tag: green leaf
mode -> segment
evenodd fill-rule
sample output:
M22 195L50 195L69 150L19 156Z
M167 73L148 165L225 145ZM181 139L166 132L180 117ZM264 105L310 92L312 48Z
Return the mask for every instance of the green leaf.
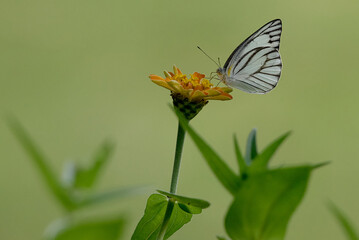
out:
M111 190L106 192L98 193L92 193L89 195L83 197L79 196L78 197L78 204L77 202L78 207L85 207L105 202L110 200L119 199L135 195L141 194L148 190L148 186L137 186L133 187L124 187L119 189Z
M152 239L156 239L158 232L163 220L165 214L168 201L166 197L162 195L158 194L152 194L148 199L144 215L141 219L136 228L133 234L131 239L134 240Z
M118 218L110 219L96 220L80 222L73 222L64 220L64 221L56 223L56 226L51 226L52 228L49 233L47 233L46 239L49 240L99 240L99 239L106 240L118 240L122 233L123 229L124 221L122 217L116 217Z
M305 193L312 166L300 166L302 167L286 168L266 171L259 174L250 176L241 186L235 197L234 201L230 207L225 220L226 231L232 240L279 240L284 239L286 228L292 214L301 201Z
M43 179L51 191L61 204L68 210L72 210L76 208L76 203L74 198L70 194L60 183L60 182L48 164L47 158L43 155L29 135L27 134L25 130L21 125L21 124L14 119L9 119L8 123L10 128L15 136L29 156L33 163L39 171Z
M163 195L157 194L152 194L148 199L144 215L141 219L136 228L132 236L131 240L156 240L162 225L166 211L168 203L169 202L167 197ZM193 215L185 212L175 203L173 209L172 214L169 221L167 230L164 239L168 238L175 232L181 228L182 226L190 221Z
M226 240L226 238L225 237L217 236L217 239L220 240Z
M183 196L170 193L165 191L159 190L156 191L168 197L173 199L178 202L183 204L192 206L202 208L202 209L207 208L210 206L210 203L204 200L193 198L191 198Z
M74 184L73 184L75 188L91 188L94 184L95 182L98 178L100 172L103 168L103 167L108 160L112 153L114 148L112 143L106 142L101 146L101 147L94 157L90 166L86 168L77 168L75 173Z
M236 156L239 168L239 173L244 175L245 174L247 170L247 166L244 158L243 157L242 153L241 153L239 145L237 140L236 135L233 136L234 142L234 144Z
M191 221L192 215L184 211L179 207L177 203L175 203L173 210L168 226L164 239L167 239L177 231L185 224L186 224Z
M257 151L256 136L256 130L254 127L250 133L247 140L246 150L245 159L246 163L248 166L251 165L252 161L257 155Z
M276 151L279 147L290 134L290 132L287 132L274 141L264 149L262 153L261 153L253 160L251 168L251 172L254 172L266 170L268 168L268 164L270 160Z
M178 202L178 206L184 211L191 214L198 214L202 213L202 208L189 205L188 205L181 203Z
M359 240L359 235L357 234L353 225L350 221L340 209L332 203L330 205L329 203L329 208L336 218L341 225L342 228L346 234L348 240Z
M186 119L178 110L174 109L175 112L183 128L187 131L205 159L207 163L211 169L218 179L231 194L235 194L239 186L239 179L235 174L228 166L210 146L190 127Z
M327 165L331 163L330 161L325 161L327 162L323 162L318 164L313 165L313 169L321 168L322 167Z

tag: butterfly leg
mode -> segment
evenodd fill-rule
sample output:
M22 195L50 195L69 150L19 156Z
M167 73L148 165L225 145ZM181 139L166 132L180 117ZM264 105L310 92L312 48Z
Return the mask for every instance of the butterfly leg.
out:
M217 73L218 72L211 72L209 78L210 82L212 79L216 79L219 80Z
M211 81L212 77L213 79L213 74L217 72L211 72L209 77Z

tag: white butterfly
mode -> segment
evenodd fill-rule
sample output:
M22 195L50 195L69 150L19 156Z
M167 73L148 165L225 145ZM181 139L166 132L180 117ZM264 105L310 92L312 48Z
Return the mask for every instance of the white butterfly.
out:
M263 94L272 90L277 84L281 74L282 64L281 58L279 52L279 47L282 28L282 24L280 18L267 23L250 36L235 49L227 60L223 67L218 68L217 73L222 82L230 86L244 91L250 93Z

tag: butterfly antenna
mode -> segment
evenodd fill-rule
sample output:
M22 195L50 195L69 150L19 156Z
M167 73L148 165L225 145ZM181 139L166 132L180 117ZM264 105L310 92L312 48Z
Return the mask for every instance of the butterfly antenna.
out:
M221 65L220 65L214 60L212 59L214 58L212 58L203 50L198 46L196 47L203 53L211 60L219 67L221 67Z
M219 56L218 59L219 66L222 66L220 60Z

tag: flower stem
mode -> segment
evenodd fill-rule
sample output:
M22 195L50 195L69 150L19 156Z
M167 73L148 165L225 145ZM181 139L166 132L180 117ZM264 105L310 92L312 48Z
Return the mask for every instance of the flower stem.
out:
M185 131L179 123L178 126L177 139L176 146L172 176L171 183L170 192L174 194L176 193L179 175L180 166L183 147L185 136ZM169 199L168 202L164 218L161 227L160 231L157 237L157 240L163 240L166 232L169 221L171 217L172 213L175 203L172 199Z
M176 193L179 175L180 166L182 153L183 145L185 137L185 131L179 123L178 126L177 140L175 154L173 169L172 174L172 178L171 183L170 192L175 194Z
M163 240L169 223L170 217L171 217L175 202L171 199L169 199L165 214L164 219L162 223L160 231L157 237L157 240Z

